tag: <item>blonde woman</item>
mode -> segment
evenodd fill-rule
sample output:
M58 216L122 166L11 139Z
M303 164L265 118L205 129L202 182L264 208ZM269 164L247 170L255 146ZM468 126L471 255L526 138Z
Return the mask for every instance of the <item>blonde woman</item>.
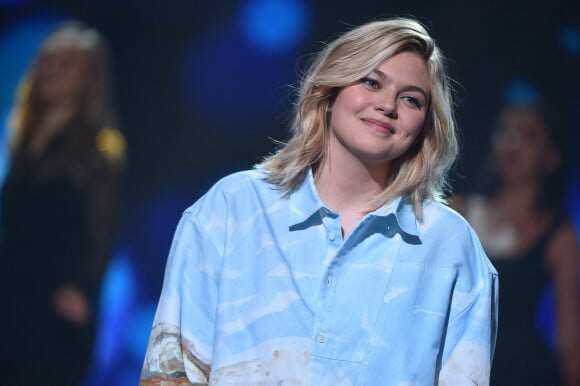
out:
M447 173L457 154L451 95L441 52L424 27L413 19L397 18L369 23L349 31L327 46L315 60L301 82L290 141L252 170L226 176L183 214L169 257L164 284L140 381L143 385L164 384L420 385L487 385L496 331L497 277L469 224L442 203Z
M111 117L109 104L106 48L98 31L73 21L56 29L42 44L36 59L21 85L14 108L10 157L10 169L2 189L2 231L0 245L3 297L2 301L3 319L2 359L7 371L3 375L3 383L14 385L79 385L91 363L100 284L111 250L116 216L117 184L123 153L123 137L110 127Z

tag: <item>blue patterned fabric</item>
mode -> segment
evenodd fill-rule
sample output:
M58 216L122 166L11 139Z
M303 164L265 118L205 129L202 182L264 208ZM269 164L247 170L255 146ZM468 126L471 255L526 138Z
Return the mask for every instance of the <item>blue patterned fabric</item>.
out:
M179 383L223 385L443 385L487 385L496 335L498 286L497 273L484 253L475 233L463 218L442 204L430 201L423 203L424 221L418 222L407 198L403 197L365 216L344 240L338 214L324 205L317 193L311 172L297 191L285 197L256 169L233 174L222 179L184 213L177 229L167 264L164 283L141 376L141 384L148 385L166 379Z

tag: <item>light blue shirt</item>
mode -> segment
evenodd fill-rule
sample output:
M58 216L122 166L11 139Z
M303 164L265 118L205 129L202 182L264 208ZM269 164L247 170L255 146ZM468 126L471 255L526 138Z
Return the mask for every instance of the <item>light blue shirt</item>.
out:
M438 202L423 202L424 219L419 223L405 196L365 216L344 240L341 234L341 222L338 214L324 205L317 193L311 172L297 191L285 197L256 170L233 174L222 179L184 213L177 229L167 264L163 287L141 376L141 384L157 384L160 379L216 385L414 385L487 385L496 336L498 283L497 274L486 256L474 231L460 215Z

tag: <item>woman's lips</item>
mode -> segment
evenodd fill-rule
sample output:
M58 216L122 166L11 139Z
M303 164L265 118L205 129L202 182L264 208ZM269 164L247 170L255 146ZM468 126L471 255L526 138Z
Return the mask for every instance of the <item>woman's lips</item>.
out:
M387 133L394 134L395 132L394 128L389 124L386 122L377 119L369 118L362 118L361 120L367 125L377 129L382 132Z

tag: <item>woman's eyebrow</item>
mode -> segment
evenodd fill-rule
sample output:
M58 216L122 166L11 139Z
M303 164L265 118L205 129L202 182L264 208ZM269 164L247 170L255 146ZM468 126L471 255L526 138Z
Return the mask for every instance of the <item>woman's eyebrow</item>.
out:
M428 94L422 87L412 84L407 84L409 85L405 85L402 89L406 91L415 91L421 93L427 99L429 98ZM389 81L391 80L387 74L383 72L378 69L374 69L371 71L385 81Z

